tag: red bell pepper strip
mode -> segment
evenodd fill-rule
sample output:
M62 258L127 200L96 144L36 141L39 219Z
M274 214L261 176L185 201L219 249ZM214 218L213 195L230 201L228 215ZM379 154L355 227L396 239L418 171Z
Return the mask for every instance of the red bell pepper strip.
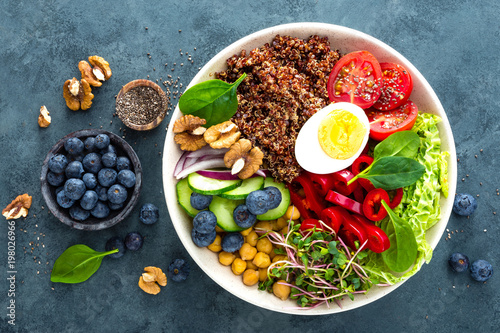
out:
M363 213L362 204L352 199L337 192L330 190L326 196L326 200L342 207L350 211L358 214L363 215Z
M372 222L360 215L354 214L351 216L358 221L362 225L366 232L368 241L367 246L370 250L376 253L381 253L389 249L390 245L390 241L386 233Z
M324 231L325 229L325 227L316 219L309 218L302 221L299 230L303 231L312 230L315 228L317 229L315 230L320 230Z
M292 184L288 184L288 188L290 193L290 197L291 201L296 208L297 208L300 213L301 217L305 218L306 219L313 218L313 212L310 211L306 208L304 204L303 197L300 196L291 185Z
M337 234L339 230L344 221L346 213L348 215L349 213L343 208L339 206L333 206L327 208L323 210L320 216L320 219L325 223L331 227L335 232Z
M321 197L325 197L328 191L332 189L334 187L335 181L334 177L330 174L317 174L305 171L303 174L305 174L313 183L317 189Z
M331 191L332 189L337 192L346 196L350 195L358 186L358 182L353 182L352 184L348 185L347 186L348 181L354 178L354 174L350 171L346 169L339 171L332 174L331 175L334 181L333 188L329 188Z
M365 196L367 192L366 191L362 186L358 186L353 192L354 199L358 202L360 202L360 203L364 201Z
M339 236L345 244L353 250L357 249L355 242L357 239L359 242L359 246L361 246L367 241L368 237L367 233L363 227L361 223L360 223L348 213L344 221L342 227L339 231Z
M367 218L372 221L379 221L386 217L388 213L387 213L386 209L382 206L382 200L388 202L390 201L388 193L384 189L378 188L368 192L363 202L363 214Z
M291 199L293 203L299 210L299 211L304 218L318 218L322 210L326 208L326 204L322 196L320 196L313 183L305 174L301 174L292 181L288 186L289 190L295 194L293 196L291 192ZM297 192L301 187L304 191L304 197L301 197ZM301 203L298 202L300 198Z
M396 208L401 202L404 193L403 188L399 188L395 190L391 190L387 191L391 201L389 202L387 202L389 207L392 209Z
M357 175L362 171L372 164L374 160L373 157L369 156L370 155L361 154L353 163L351 166L351 170L353 174L353 175ZM367 179L363 178L359 178L355 181L357 182L368 192L369 192L375 188L372 183Z

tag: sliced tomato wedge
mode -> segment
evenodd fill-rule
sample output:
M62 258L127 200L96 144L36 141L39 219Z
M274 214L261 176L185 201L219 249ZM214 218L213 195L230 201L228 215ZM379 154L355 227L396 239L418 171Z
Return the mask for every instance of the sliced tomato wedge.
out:
M401 65L393 63L380 63L382 74L382 78L381 93L379 98L373 107L379 110L384 111L395 109L403 104L408 100L413 88L413 82L410 73Z
M382 79L382 73L380 65L374 56L367 51L356 51L345 55L335 64L330 74L327 86L329 98L332 102L350 102L364 109L368 108L374 104L380 97L380 90Z
M418 108L412 101L408 100L405 104L395 109L388 111L382 111L372 108L365 110L367 116L370 123L370 137L375 140L382 141L390 135L396 132L401 131L410 130L413 126L417 118L418 112Z

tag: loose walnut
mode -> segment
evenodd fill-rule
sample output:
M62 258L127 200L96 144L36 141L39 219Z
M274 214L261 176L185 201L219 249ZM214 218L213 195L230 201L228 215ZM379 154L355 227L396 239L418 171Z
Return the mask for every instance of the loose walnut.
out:
M93 70L90 64L83 60L79 62L78 67L81 73L82 79L84 79L92 86L96 87L100 87L102 84L101 80L104 82L105 78L102 72L98 69L99 78L95 75Z
M160 286L166 286L167 282L167 278L165 274L161 269L153 266L149 266L144 268L145 272L141 276L139 280L138 284L141 289L147 293L155 295L160 292Z
M89 109L91 107L94 96L91 91L91 88L88 82L83 78L80 82L75 78L71 79L73 80L68 80L64 83L63 88L63 95L66 101L67 106L72 110L76 111L80 109L85 110Z
M32 197L25 193L25 194L17 196L6 208L2 210L2 215L6 217L6 219L17 219L21 217L26 217L28 213L28 209L30 208L32 201Z
M211 126L204 134L204 138L206 142L210 144L211 147L215 149L228 148L232 145L241 137L241 133L238 128L234 123L230 121L225 122Z
M49 112L45 106L41 106L40 110L40 114L38 118L38 125L43 128L44 128L48 127L51 123L51 117Z
M94 75L100 80L102 81L109 80L112 75L112 72L109 66L109 65L110 64L101 57L96 55L94 56L90 56L88 59L91 65L94 67L93 70Z
M199 149L206 145L206 143L203 135L206 129L202 126L206 124L206 120L192 115L185 115L180 118L176 120L173 126L173 133L175 133L174 140L179 145L182 150L190 151L194 151Z
M238 142L234 143L224 157L225 166L232 169L232 174L238 174L239 179L246 179L252 176L257 171L258 171L263 162L263 152L257 147L252 147L251 141L247 139L240 139Z
M158 294L161 290L157 283L153 281L154 282L145 282L143 278L143 276L141 276L138 283L139 287L144 291L149 294L153 294L154 295Z

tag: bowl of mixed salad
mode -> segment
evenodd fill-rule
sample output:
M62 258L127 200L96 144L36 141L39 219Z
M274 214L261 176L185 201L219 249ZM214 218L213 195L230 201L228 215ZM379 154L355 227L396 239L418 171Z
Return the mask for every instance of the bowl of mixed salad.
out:
M349 28L324 23L292 23L264 29L241 39L222 50L200 70L181 97L170 122L164 147L163 162L163 183L168 210L176 232L190 255L208 276L232 294L259 307L285 313L305 315L331 314L363 306L393 291L428 263L446 227L452 208L456 184L456 155L453 135L445 112L436 94L420 72L398 52L373 37Z

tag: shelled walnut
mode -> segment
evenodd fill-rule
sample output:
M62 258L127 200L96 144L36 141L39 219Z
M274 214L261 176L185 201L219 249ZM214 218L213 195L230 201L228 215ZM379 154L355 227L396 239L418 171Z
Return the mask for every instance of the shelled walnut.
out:
M66 101L67 106L72 110L76 111L80 109L85 110L89 109L91 107L94 96L91 91L91 88L89 84L84 78L79 81L73 77L72 79L65 82L63 86L63 95Z
M206 120L192 115L185 115L175 121L173 127L173 133L175 133L174 140L176 143L180 145L181 150L192 151L198 150L207 144L204 138L204 134L207 129L202 126L206 124Z
M38 119L38 125L43 128L44 128L48 127L51 123L51 116L49 115L50 113L45 106L41 106L40 111L40 113Z
M83 79L84 79L91 85L95 87L99 87L102 85L102 81L106 81L111 77L112 73L108 62L101 57L97 56L92 56L87 59L89 59L90 65L87 61L83 60L79 62L78 67L81 73Z
M263 162L263 154L259 147L252 147L251 141L247 139L240 139L238 142L234 143L224 157L224 162L227 168L231 168L231 174L237 174L240 179L246 179L252 176L257 171L258 171Z
M2 210L2 215L6 217L6 219L17 219L21 217L26 217L28 213L28 210L31 206L32 201L32 197L25 193L25 194L17 196L6 208Z
M232 145L240 138L241 134L237 126L233 122L229 121L224 122L216 125L211 126L204 134L204 139L211 147L215 149L228 148Z
M138 284L141 289L147 293L155 295L161 291L160 286L167 286L167 278L160 268L152 266L144 267L145 272L141 276Z

